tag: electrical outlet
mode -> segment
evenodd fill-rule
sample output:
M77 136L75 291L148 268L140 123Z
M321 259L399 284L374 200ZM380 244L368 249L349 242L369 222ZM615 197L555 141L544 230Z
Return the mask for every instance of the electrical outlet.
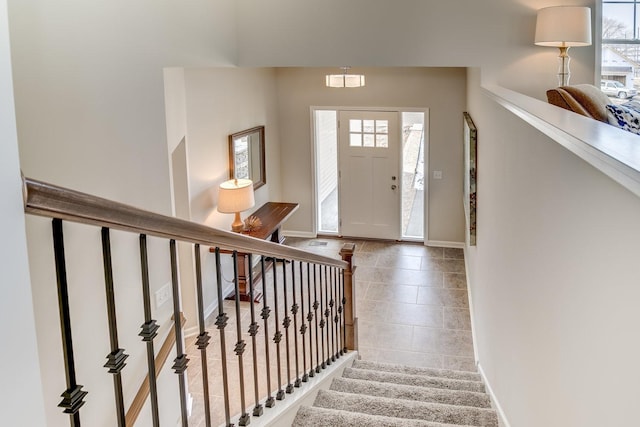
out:
M442 171L433 171L433 178L436 179L442 179Z
M155 292L156 309L159 308L171 298L171 283L168 283Z

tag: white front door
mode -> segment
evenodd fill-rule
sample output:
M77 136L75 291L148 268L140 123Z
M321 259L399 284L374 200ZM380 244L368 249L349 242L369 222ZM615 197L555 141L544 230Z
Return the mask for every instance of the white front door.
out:
M345 236L387 239L400 239L400 197L401 193L399 174L399 112L363 111L340 111L339 115L340 217L341 221L340 234Z

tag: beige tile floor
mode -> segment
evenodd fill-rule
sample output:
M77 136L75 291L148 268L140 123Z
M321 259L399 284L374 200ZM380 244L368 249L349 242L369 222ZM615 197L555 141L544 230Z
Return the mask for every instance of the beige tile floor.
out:
M355 275L356 309L359 328L359 351L362 358L373 361L462 370L475 370L463 255L462 249L454 249L426 247L421 244L325 238L310 239L288 238L287 244L317 253L336 258L343 243L356 242L354 261L357 268ZM220 370L222 361L219 330L214 326L216 313L207 320L211 343L207 349L207 363L210 379L212 426L224 423L224 395ZM264 359L265 347L269 346L270 354L269 370L272 390L278 389L278 364L276 360L276 346L272 338L275 331L273 271L267 273L267 303L272 310L269 322L269 339L266 345L263 334L256 337L260 396L265 396L267 363ZM190 426L204 426L204 406L200 355L193 337L186 340L188 356L191 361L188 368L189 390L194 399L193 414L190 419ZM240 396L238 359L233 350L237 339L235 307L233 301L225 301L224 310L230 318L226 331L226 354L229 371L229 395ZM253 386L252 343L247 331L250 320L250 308L248 303L241 303L242 338L247 343L244 355L245 406L250 414L255 404ZM280 385L282 389L296 378L294 358L292 354L287 377L284 329L280 326L283 337L281 344ZM263 324L260 315L264 301L254 305L255 315L262 331ZM229 411L232 415L240 412L240 399L233 399ZM289 285L288 299L291 305L290 264L285 267ZM282 313L284 294L278 285L280 312ZM278 283L282 280L282 264L277 264ZM293 346L293 323L290 329L290 346ZM279 324L282 325L283 314L279 315ZM307 360L306 372L310 368Z
M354 262L356 266L356 307L359 325L359 350L363 359L374 361L459 370L475 370L463 251L459 249L427 247L422 244L321 238L317 239L289 239L289 244L311 251L331 256L348 240L356 243ZM327 242L326 246L314 246L317 241Z

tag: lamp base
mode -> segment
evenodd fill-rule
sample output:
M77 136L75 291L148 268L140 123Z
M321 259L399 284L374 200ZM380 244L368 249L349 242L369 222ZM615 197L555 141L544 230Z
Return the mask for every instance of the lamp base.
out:
M234 221L231 226L232 231L238 233L242 232L244 229L244 222L241 220L240 213L236 211Z
M570 77L571 73L569 67L571 58L568 53L569 47L567 46L559 47L560 53L558 57L558 86L565 86L569 85Z

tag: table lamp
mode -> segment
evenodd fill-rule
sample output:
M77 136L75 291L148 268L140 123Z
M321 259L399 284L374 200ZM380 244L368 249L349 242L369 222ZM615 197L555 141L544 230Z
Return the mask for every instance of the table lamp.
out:
M535 45L544 46L558 47L560 51L559 57L558 82L559 86L564 86L569 84L570 76L570 71L569 67L570 59L568 52L569 48L573 46L587 46L591 45L591 9L587 7L569 6L557 6L544 8L539 10L537 15L535 39Z
M222 213L234 213L235 217L231 227L233 232L243 232L244 224L240 216L240 212L247 210L255 205L253 186L253 182L248 179L234 179L223 182L219 187L217 210Z

